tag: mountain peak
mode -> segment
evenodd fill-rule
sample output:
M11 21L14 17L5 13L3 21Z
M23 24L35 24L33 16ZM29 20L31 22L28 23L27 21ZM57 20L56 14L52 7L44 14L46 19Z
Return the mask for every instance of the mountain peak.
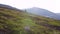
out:
M41 9L43 8L33 7L30 9Z

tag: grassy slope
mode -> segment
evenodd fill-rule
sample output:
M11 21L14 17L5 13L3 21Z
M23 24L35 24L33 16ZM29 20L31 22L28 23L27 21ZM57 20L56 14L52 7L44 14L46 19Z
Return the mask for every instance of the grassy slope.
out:
M3 32L1 33L5 32L5 34L60 34L60 30L59 32L60 29L59 30L58 27L60 28L60 22L60 21L48 18L40 16L29 14L26 12L19 11L6 9L2 8L0 8L0 33Z

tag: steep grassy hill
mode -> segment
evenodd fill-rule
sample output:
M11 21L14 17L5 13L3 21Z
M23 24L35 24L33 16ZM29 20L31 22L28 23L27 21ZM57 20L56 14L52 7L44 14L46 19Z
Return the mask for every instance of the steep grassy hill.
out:
M0 34L60 34L60 21L58 20L56 20L48 18L41 16L30 14L21 10L20 11L16 10L13 10L5 8L0 8Z

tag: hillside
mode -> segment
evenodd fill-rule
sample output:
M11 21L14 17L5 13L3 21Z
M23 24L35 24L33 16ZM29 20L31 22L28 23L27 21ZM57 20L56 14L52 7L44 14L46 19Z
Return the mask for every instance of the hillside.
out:
M4 8L0 8L0 34L60 34L60 21L58 20L53 19L44 17L42 16L40 16L28 13L21 10L19 11L15 9L16 10L12 9L14 10L10 9L9 9L2 7ZM1 6L0 5L0 7L1 7Z

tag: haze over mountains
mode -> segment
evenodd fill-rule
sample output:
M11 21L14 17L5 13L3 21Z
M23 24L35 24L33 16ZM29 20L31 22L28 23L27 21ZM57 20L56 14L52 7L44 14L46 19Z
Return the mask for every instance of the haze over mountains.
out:
M41 8L33 7L34 8L30 8L26 9L27 12L35 14L42 16L43 16L56 19L59 20L60 20L60 16L59 15L49 11Z
M26 9L28 11L26 12L32 13L38 15L47 17L52 18L59 20L60 20L60 16L59 13L56 14L47 10L41 8L35 7ZM14 10L15 9L19 11L19 9L6 5L2 4L0 4L1 7L0 8L2 7L6 7L5 8Z

